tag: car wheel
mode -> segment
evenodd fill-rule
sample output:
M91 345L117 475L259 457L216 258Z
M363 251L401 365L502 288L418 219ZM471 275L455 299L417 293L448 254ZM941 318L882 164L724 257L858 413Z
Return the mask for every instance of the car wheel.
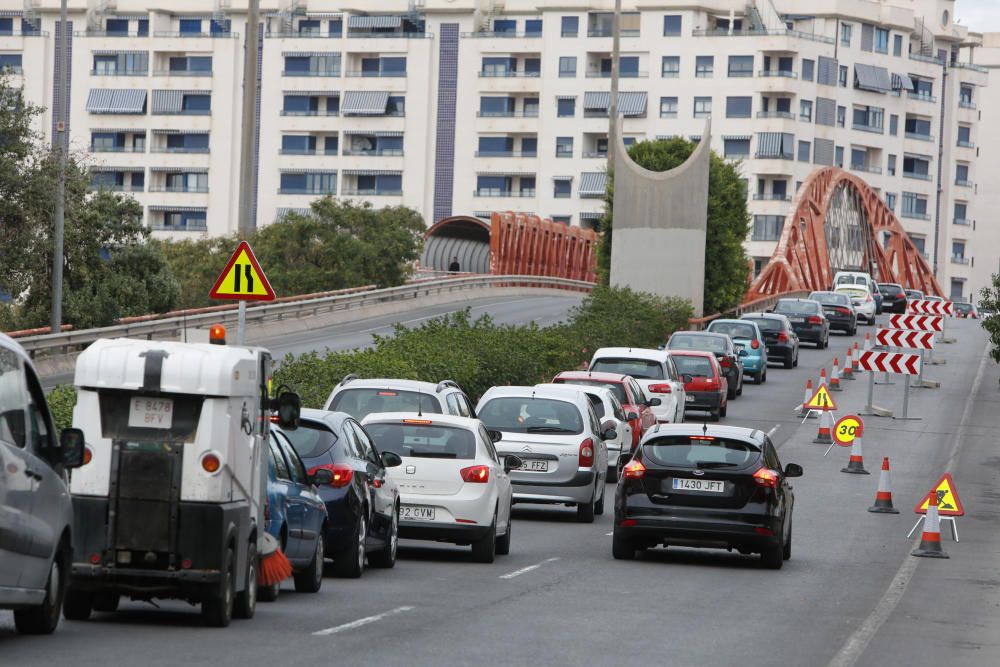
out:
M786 356L783 365L785 369L791 369L795 365L795 361L793 357L793 353L790 351Z
M779 531L778 540L776 544L767 547L761 552L760 557L762 566L767 569L780 569L784 562L784 530Z
M324 556L324 542L321 536L326 532L321 530L316 539L316 546L313 558L308 567L301 571L294 574L294 583L296 592L305 593L315 593L319 592L322 586L323 578Z
M236 618L245 619L253 618L255 612L258 595L257 575L259 563L257 553L257 547L255 542L251 542L247 548L247 560L246 577L244 585L244 590L236 595L234 614Z
M618 478L617 471L617 467L610 467L609 465L606 482L609 483L616 483Z
M628 538L616 529L613 534L612 552L614 559L621 560L634 560L636 552L635 544Z
M491 563L495 561L497 536L496 533L496 513L486 535L472 543L472 557L475 562L484 563Z
M264 602L275 602L279 596L280 590L280 583L276 583L271 585L258 587L258 600Z
M348 548L335 559L333 570L336 576L340 578L360 578L363 572L366 553L367 531L367 523L365 519L366 512L363 507L348 541Z
M120 601L120 594L116 593L110 593L106 592L97 594L94 598L93 609L98 612L109 613L117 611Z
M727 416L728 407L728 403L726 403L720 408L719 412L720 416L724 418L725 417Z
M510 551L512 528L512 518L510 509L509 507L508 516L508 523L506 532L503 536L496 538L496 554L501 555L508 555Z
M583 503L577 505L577 521L581 523L593 523L595 518L595 513L596 489L594 494L589 502Z
M727 387L727 398L731 400L731 399L735 399L737 395L736 390L736 383L734 382Z
M92 592L79 590L69 586L64 593L63 606L63 615L67 620L82 621L88 620L93 610L94 600L95 596Z
M394 506L392 519L387 534L384 546L378 551L369 555L369 564L374 567L388 569L394 567L397 557L399 524L398 522L399 510L398 506Z
M66 557L66 550L61 549L52 562L45 593L45 597L41 605L31 608L14 610L15 628L22 634L44 635L53 633L58 626L60 613L63 603L63 596L67 577L66 566L70 559Z
M718 409L710 411L710 420L714 422L719 422L721 414L721 409Z
M743 394L744 384L744 377L742 374L739 376L739 380L736 392L736 396L740 396Z
M847 332L849 336L853 336L856 335L857 331L857 325L855 324Z
M754 384L755 384L759 385L763 383L763 371L761 371L753 375Z
M793 527L792 522L790 517L789 522L788 535L783 548L783 553L782 555L784 560L788 560L791 558L792 548L792 529Z
M224 560L224 569L219 582L213 586L214 590L210 590L202 603L201 613L204 623L211 627L227 627L230 623L233 615L235 598L234 556L233 549L229 548L226 552Z
M604 514L604 510L605 498L606 493L605 486L601 485L600 498L595 504L594 512L596 516L600 516Z
M761 378L761 382L762 384L767 382L767 373L766 368L762 373Z
M798 349L796 349L793 367L798 367L799 363L799 354Z

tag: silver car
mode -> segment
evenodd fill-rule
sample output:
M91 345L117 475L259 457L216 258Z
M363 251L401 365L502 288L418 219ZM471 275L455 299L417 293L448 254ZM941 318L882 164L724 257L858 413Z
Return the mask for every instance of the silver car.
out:
M15 624L20 633L49 635L57 626L72 555L72 511L65 469L82 465L84 454L83 433L74 429L67 429L61 440L56 438L53 421L37 376L28 357L12 339L0 333L0 609L13 609Z
M606 440L614 440L618 434L613 428L604 430L588 397L576 387L508 387L492 387L481 398L476 410L485 427L502 432L502 439L496 444L499 455L514 455L521 459L521 466L510 471L514 502L576 505L578 521L585 523L593 523L595 515L603 514L608 460Z

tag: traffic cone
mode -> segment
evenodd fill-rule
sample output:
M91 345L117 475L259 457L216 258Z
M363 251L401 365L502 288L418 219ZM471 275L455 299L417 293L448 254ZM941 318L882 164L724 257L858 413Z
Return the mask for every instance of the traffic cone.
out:
M857 437L853 440L848 466L842 469L840 472L856 474L862 474L866 475L871 474L863 466L862 439Z
M870 332L866 332L865 337L864 350L869 352L872 348L871 336Z
M821 368L819 378L819 385L828 385L827 373L825 368Z
M833 426L832 421L832 416L830 412L826 410L821 412L817 436L813 442L819 444L833 444L832 433Z
M917 557L949 558L941 546L940 523L938 511L936 490L929 493L929 502L924 522L924 528L922 533L920 545L910 554Z
M812 397L813 391L813 387L811 378L808 378L804 392L804 397L799 410L799 416L803 416L807 415L809 410L807 407L808 402Z
M888 457L884 457L882 464L876 496L875 504L868 509L869 512L876 513L885 513L898 514L899 510L895 509L892 502L891 483L889 461Z
M853 349L854 355L851 362L852 372L855 372L859 370L860 356L858 347L858 343L855 341L853 345Z
M843 391L840 382L840 376L839 359L835 357L833 363L830 381L830 391Z
M849 380L854 380L853 374L852 361L852 351L851 347L848 347L847 352L845 359L845 365L843 369L842 374L843 378Z

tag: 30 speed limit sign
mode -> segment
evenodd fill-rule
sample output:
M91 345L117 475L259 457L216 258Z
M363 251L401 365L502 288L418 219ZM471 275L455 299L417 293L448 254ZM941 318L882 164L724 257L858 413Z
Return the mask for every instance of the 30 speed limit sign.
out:
M861 418L855 415L847 415L842 418L835 424L833 436L836 443L844 447L850 447L855 439L863 436L863 431L864 427Z

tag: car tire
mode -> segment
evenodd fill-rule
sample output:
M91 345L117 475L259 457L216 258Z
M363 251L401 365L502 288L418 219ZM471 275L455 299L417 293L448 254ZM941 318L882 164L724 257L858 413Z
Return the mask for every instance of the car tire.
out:
M367 523L365 519L366 512L363 508L348 541L350 546L335 558L333 565L333 573L339 578L361 578L364 568L364 561L366 553L367 531Z
M57 628L62 607L67 575L66 568L69 561L66 549L60 549L50 566L49 578L46 586L45 597L41 605L25 609L14 610L14 620L16 629L22 634L39 635L52 634Z
M617 466L611 467L609 465L606 482L609 483L616 483L618 479Z
M790 369L794 367L795 363L792 352L789 352L786 356L783 365L785 369Z
M721 408L719 409L711 410L709 414L711 422L718 422L721 417Z
M508 512L508 523L506 533L502 536L496 538L496 555L508 555L510 551L512 531L512 518L510 508Z
M719 412L720 416L724 418L727 416L728 408L728 403L724 404L719 410Z
M321 536L326 530L322 530L317 537L313 558L310 562L309 566L299 572L294 573L294 583L296 592L303 593L318 593L322 586L323 580L324 558L324 541Z
M857 331L857 326L855 323L847 332L848 336L852 336L856 335Z
M727 398L731 400L736 398L737 395L735 382L727 387Z
M583 503L577 505L577 521L580 523L593 523L595 519L595 511L596 491L589 502Z
M600 498L595 504L594 512L596 516L600 516L604 514L605 506L604 508L605 503L606 487L602 484L600 494Z
M213 627L228 627L232 619L235 603L235 588L234 557L233 548L228 548L225 555L223 575L218 583L214 585L202 602L201 615L206 626Z
M104 613L111 613L117 611L120 603L120 594L107 592L95 594L93 605L93 610Z
M630 539L626 537L617 530L613 532L612 552L613 558L617 560L634 560L636 553L636 546Z
M799 354L797 349L796 351L793 366L794 367L798 367L799 363Z
M742 374L739 376L739 380L736 392L736 396L742 396L744 387L744 377Z
M280 583L276 583L268 586L259 586L257 594L258 601L265 602L275 602L279 596L280 590Z
M761 384L766 383L767 381L767 371L766 369L762 371Z
M383 547L377 551L368 556L369 564L373 567L385 569L390 569L394 567L397 559L398 545L399 521L399 509L398 505L394 505L393 514Z
M259 562L256 541L248 543L247 550L247 560L246 577L244 583L244 590L236 595L234 610L234 617L241 619L249 619L254 617L259 593L257 578Z
M778 542L774 545L766 547L760 554L760 561L762 566L766 569L781 569L784 562L784 532L782 527L778 537Z
M496 534L496 513L486 535L472 543L472 560L479 563L493 563L495 559L497 535Z
M63 608L63 615L67 620L80 621L84 621L88 620L93 610L94 600L95 596L92 592L75 589L70 586L64 591Z

